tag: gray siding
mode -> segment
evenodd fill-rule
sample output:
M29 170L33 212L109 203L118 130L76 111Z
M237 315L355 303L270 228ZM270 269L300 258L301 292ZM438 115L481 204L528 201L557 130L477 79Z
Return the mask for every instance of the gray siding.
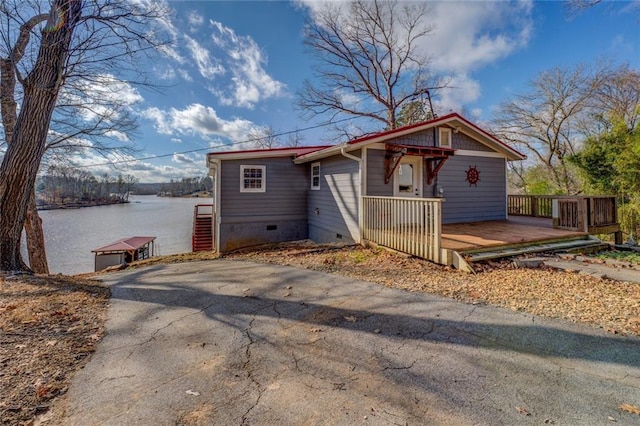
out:
M434 146L433 139L434 141L434 130L432 129L422 130L422 131L392 139L387 142L390 143L394 143L407 145L426 146ZM437 128L436 130L436 139L437 137Z
M320 190L308 190L308 208L309 238L317 242L340 242L353 243L359 241L359 227L358 212L360 187L359 180L359 167L358 162L341 156L334 156L320 161L321 169L321 181ZM341 239L336 235L342 235ZM311 165L307 165L308 170Z
M499 158L471 157L465 156L454 156L449 158L438 174L438 185L444 188L443 223L454 223L506 219L506 200L505 159ZM476 167L480 174L480 180L475 187L466 181L466 171L471 167Z
M436 140L439 136L439 132L438 127L434 129L428 129L409 135L399 137L388 141L391 144L398 144L430 147L434 146L434 131ZM493 152L493 150L485 145L477 141L465 134L460 132L458 133L452 132L452 149L458 149L471 150L476 151Z
M494 152L492 149L481 143L473 139L469 136L465 134L458 132L460 133L452 133L452 148L457 149L477 151L490 152Z
M386 184L384 183L385 168L384 164L385 150L375 149L366 149L366 156L367 169L366 178L366 195L371 196L393 196L393 187L392 183Z
M310 183L309 170L307 165L295 165L291 158L266 158L250 160L227 160L221 162L220 199L220 251L222 252L246 246L307 238L307 193ZM266 193L252 193L240 192L240 165L266 166Z

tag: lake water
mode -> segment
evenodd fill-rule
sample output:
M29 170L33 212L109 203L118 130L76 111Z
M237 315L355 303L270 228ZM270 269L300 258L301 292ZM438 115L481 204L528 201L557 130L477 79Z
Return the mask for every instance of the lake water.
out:
M155 253L163 255L187 252L191 252L191 241L193 210L194 204L209 204L213 201L209 198L174 198L150 196L131 196L129 204L90 207L77 209L40 211L45 235L45 241L50 273L74 274L94 271L94 254L90 251L120 239L135 236L155 236ZM23 257L27 259L24 248Z

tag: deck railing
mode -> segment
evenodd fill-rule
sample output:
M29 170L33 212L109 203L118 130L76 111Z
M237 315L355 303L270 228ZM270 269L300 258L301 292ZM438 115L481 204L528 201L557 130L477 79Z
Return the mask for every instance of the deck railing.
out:
M441 199L423 199L363 196L363 239L373 242L380 245L427 259L437 263L443 263L441 245Z
M553 196L542 195L508 195L508 215L516 215L537 217L550 218L552 217L552 202Z
M606 233L615 233L619 231L616 197L612 196L559 196L537 195L508 195L508 214L548 218L553 218L553 226L557 228L587 232L591 234Z
M616 198L612 196L576 196L572 197L556 197L554 200L554 213L553 218L555 227L577 230L592 233L602 233L615 232L607 229L613 229L618 227L617 214Z

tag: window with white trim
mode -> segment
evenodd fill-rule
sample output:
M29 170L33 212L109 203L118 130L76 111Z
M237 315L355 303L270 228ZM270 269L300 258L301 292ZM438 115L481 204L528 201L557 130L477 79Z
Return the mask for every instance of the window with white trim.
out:
M320 166L320 162L316 162L311 164L311 190L320 190L320 183L321 179L320 170L321 170Z
M266 166L252 165L240 165L240 192L266 192Z
M443 127L439 128L439 146L445 148L451 148L452 146L452 129L446 127Z

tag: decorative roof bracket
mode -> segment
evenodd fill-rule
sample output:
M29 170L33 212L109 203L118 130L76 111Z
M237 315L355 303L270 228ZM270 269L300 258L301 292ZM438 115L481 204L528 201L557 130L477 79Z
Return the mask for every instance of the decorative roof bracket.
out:
M444 164L449 157L433 158L425 157L426 163L427 181L427 185L432 185L433 181Z
M427 184L432 185L435 178L447 159L454 154L454 150L450 148L409 145L394 144L386 143L385 166L385 184L389 183L403 156L408 155L419 156L425 158L427 177Z
M401 160L406 153L407 152L406 148L388 146L385 155L385 184L388 184L390 181Z

